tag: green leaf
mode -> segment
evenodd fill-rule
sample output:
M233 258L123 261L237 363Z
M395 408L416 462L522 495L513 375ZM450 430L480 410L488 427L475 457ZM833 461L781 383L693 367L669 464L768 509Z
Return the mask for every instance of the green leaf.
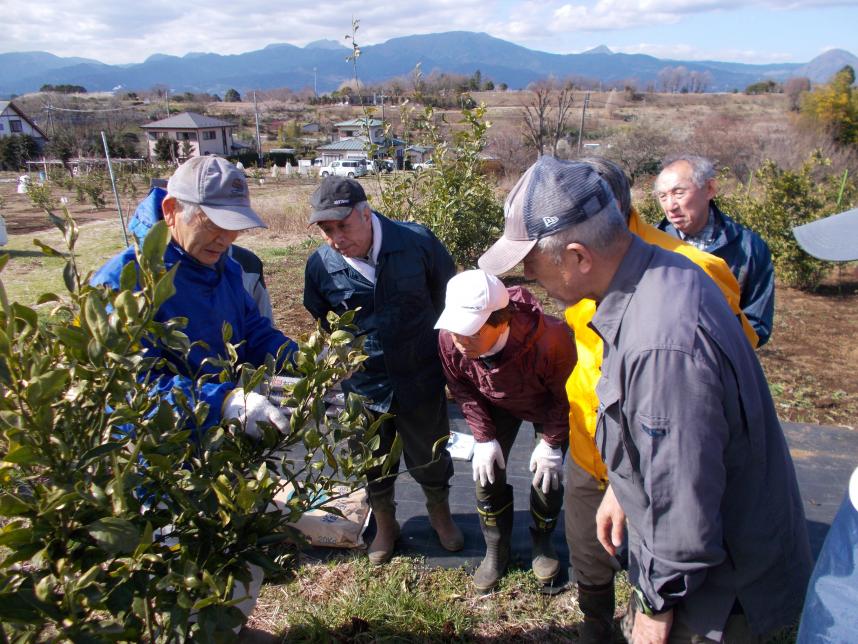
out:
M52 329L62 344L68 347L82 351L86 349L89 337L84 330L76 326L63 326L57 325Z
M164 302L175 294L174 277L179 264L176 264L157 283L153 297L153 306L158 309Z
M89 450L82 456L78 462L78 467L85 467L90 461L105 455L122 449L123 444L118 442L109 442L97 446Z
M136 298L133 292L128 290L119 293L114 302L115 309L119 312L123 319L135 322L139 314L139 309Z
M0 254L0 272L4 269L10 258L10 254L8 253L2 253L4 254Z
M51 222L65 235L66 231L66 220L55 215L51 212L48 212L48 217Z
M32 381L26 390L26 396L30 405L35 406L46 403L50 404L65 387L68 381L69 375L67 370L58 370L50 371L40 376Z
M77 292L77 272L73 262L69 260L64 267L63 274L64 284L71 294Z
M37 305L44 304L50 302L59 302L60 300L59 296L54 293L48 292L40 295L37 300Z
M140 540L140 534L135 526L129 521L116 517L106 517L88 525L87 530L92 538L110 554L128 554L133 552Z
M107 338L109 328L107 314L103 304L92 292L89 297L86 298L86 302L84 308L84 313L86 322L94 336L100 343L104 343Z
M38 327L38 314L31 308L24 306L17 302L12 303L13 314L25 322L34 329Z
M64 257L63 253L44 243L38 239L34 239L33 244L39 248L40 248L43 254L50 257Z
M170 235L169 228L162 219L154 225L146 235L143 244L142 255L153 268L162 264L163 258Z
M28 445L19 445L9 450L3 458L5 462L18 464L19 465L27 465L35 462L36 460L33 450Z
M132 291L136 289L138 279L137 274L137 264L134 262L128 262L123 267L120 276L120 290L125 291Z
M0 516L9 517L14 517L31 512L32 507L19 498L9 493L4 494L0 495Z

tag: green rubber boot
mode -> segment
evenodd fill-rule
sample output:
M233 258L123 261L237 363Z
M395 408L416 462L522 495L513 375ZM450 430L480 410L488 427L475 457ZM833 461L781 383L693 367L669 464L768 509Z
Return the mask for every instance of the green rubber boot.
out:
M510 546L514 516L512 487L508 485L501 505L496 510L491 503L478 501L478 514L482 531L486 544L486 554L473 576L474 588L481 593L491 592L506 571L510 557Z

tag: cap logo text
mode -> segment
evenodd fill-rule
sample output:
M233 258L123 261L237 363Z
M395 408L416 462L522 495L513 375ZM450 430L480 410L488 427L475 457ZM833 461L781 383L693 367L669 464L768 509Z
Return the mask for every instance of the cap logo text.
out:
M340 199L338 200L334 200L333 203L335 205L346 205L349 203L349 199Z
M548 216L542 218L543 222L546 227L551 227L559 222L559 217L555 216Z

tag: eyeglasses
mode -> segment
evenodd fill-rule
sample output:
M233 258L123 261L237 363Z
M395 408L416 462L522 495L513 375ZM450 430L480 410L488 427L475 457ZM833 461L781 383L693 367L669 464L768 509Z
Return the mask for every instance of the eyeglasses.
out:
M225 233L230 234L237 232L224 229L216 224L200 209L197 212L198 221L201 228L208 232L215 234Z

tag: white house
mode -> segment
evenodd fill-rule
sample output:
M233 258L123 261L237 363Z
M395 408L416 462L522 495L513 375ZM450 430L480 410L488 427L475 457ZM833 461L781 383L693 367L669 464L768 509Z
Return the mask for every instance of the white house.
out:
M192 112L183 113L140 126L147 132L149 159L156 156L155 148L158 139L166 137L178 142L177 154L182 158L214 154L224 156L233 154L248 147L233 141L233 132L236 125L222 120Z
M333 161L345 159L369 159L370 145L378 146L374 158L380 158L392 155L398 159L402 158L405 145L403 141L394 137L385 137L383 120L370 118L359 118L334 124L335 132L334 141L316 148L317 156L322 159L322 165L328 165Z
M41 150L48 137L44 132L19 108L11 101L0 101L0 138L9 136L26 134L30 136L34 139Z

